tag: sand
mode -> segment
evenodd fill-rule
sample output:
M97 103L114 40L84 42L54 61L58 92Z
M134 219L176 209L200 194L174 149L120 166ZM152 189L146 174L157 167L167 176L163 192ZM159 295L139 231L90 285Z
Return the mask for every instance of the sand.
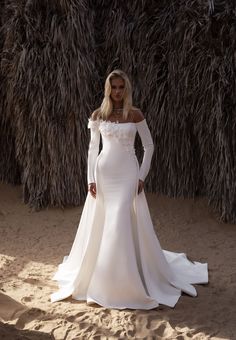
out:
M183 294L175 308L163 306L150 311L134 310L109 310L97 305L89 306L82 302L78 302L70 298L57 303L50 303L50 294L57 289L56 283L51 280L57 266L70 249L80 218L82 207L62 209L52 208L38 212L31 211L22 201L22 190L20 186L15 187L7 184L0 184L0 331L0 339L88 339L232 339L236 339L236 225L222 223L203 198L194 200L174 199L158 195L148 194L147 197L156 232L163 248L178 252L185 252L190 259L209 263L209 285L197 285L198 297L194 298Z

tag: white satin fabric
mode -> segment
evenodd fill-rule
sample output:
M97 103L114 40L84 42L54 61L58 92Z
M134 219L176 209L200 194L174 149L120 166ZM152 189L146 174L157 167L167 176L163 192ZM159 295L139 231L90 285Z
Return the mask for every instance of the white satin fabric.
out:
M206 263L190 262L183 253L175 253L162 250L153 228L144 192L137 194L138 178L145 179L149 169L153 150L153 145L150 133L145 120L139 123L117 123L99 120L95 121L89 121L91 137L88 160L88 182L96 181L97 189L97 195L95 200L89 193L87 196L76 236L70 253L59 266L58 270L53 279L57 280L59 285L59 291L51 295L51 301L59 301L72 295L74 299L97 303L108 308L152 309L162 304L174 307L179 298L182 291L192 296L197 296L193 283L208 283L208 272ZM135 154L134 141L137 130L140 135L144 148L144 154L143 161L140 168ZM102 137L102 150L98 156L100 133Z

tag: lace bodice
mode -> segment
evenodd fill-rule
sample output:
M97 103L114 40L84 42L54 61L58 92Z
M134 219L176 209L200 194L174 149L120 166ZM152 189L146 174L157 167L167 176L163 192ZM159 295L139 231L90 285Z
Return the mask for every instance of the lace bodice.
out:
M88 127L92 129L99 129L99 130L103 137L113 136L119 139L130 139L132 140L135 136L136 130L137 132L136 124L132 122L121 123L111 122L112 121L97 120L95 121L89 120Z

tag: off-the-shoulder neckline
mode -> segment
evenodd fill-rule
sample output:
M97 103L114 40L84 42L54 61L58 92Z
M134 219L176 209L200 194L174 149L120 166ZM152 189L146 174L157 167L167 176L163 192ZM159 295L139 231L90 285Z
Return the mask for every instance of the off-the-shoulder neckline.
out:
M141 120L143 121L135 122L118 122L107 120L98 119L96 120L89 119L89 121L93 122L104 123L112 123L117 125L122 124L139 124L144 122L145 121L147 120L145 119Z

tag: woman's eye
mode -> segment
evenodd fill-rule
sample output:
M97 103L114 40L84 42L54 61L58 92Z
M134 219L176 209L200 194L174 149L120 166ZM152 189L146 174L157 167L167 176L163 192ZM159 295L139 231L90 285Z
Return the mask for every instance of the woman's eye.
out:
M123 84L122 86L117 87L119 86L111 86L112 89L119 89L123 90L124 88Z

